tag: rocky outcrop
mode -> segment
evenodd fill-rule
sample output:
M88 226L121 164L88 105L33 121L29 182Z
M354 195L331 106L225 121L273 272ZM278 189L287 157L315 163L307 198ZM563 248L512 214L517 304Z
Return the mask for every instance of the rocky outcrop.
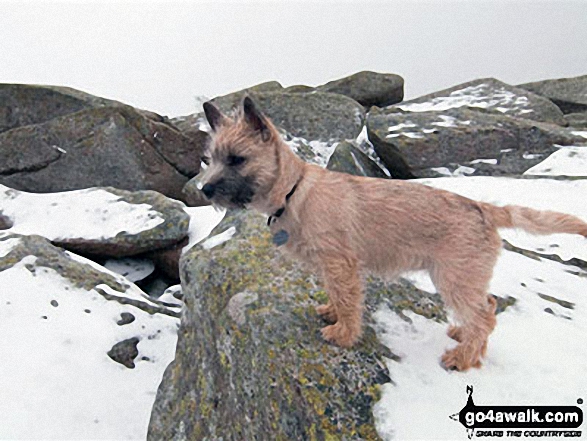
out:
M26 236L4 232L0 237L0 244L4 247L10 243L7 253L5 249L0 256L0 272L12 268L20 262L33 274L37 272L44 274L49 270L53 271L66 280L73 287L98 293L103 299L125 305L130 305L149 314L162 314L173 317L179 317L178 311L162 305L149 297L123 277L115 274L84 258L54 246L47 240L39 236L31 235ZM54 301L51 306L58 307L60 302Z
M572 113L565 115L565 118L569 125L570 126L576 128L583 129L587 128L587 112L581 112L577 113Z
M69 89L27 86L13 87L4 86L0 92L9 104L4 109L0 121L4 128L0 134L0 183L21 190L36 192L53 192L100 186L110 186L128 190L156 190L170 197L181 199L183 185L199 171L201 154L207 135L185 136L160 116Z
M261 92L251 89L247 89L247 93L253 98L260 109L278 126L292 135L306 140L333 141L356 138L363 128L365 113L363 107L355 101L343 95L322 92L306 93L287 92L279 91ZM177 118L172 121L183 131L207 129L207 124L201 113ZM239 105L245 92L238 92L227 97L216 98L212 100L224 113L230 112Z
M381 168L367 155L351 142L343 141L337 145L333 153L330 157L327 167L329 170L347 173L359 176L364 176L382 178L387 178L387 176Z
M363 338L355 348L347 350L328 344L321 339L319 329L326 324L315 314L314 307L327 299L319 280L298 263L284 258L272 243L263 217L248 211L229 214L212 234L236 230L232 239L211 249L205 241L182 257L181 274L185 306L175 360L164 375L153 411L149 428L149 440L190 439L221 439L230 440L253 439L378 439L371 410L378 397L378 385L390 381L382 357L398 358L378 343L368 312ZM371 311L387 299L397 311L411 309L437 320L445 319L440 297L420 291L406 283L392 285L372 278L367 285L367 308Z
M97 188L57 194L33 194L17 191L0 185L0 199L6 216L12 224L12 232L42 235L55 244L85 255L120 257L134 255L168 247L178 243L187 236L189 221L189 217L183 209L183 204L171 200L158 193L151 191L129 192L112 188Z
M0 84L0 133L18 127L42 123L63 116L92 108L111 107L124 107L123 103L98 97L68 87L43 86L16 84Z
M493 78L485 78L457 85L450 88L401 103L395 108L408 112L427 112L431 111L442 112L452 109L464 107L493 112L512 117L524 118L542 122L554 123L560 125L566 125L563 115L559 108L550 101L525 89L509 85Z
M442 112L436 111L424 111L412 112L401 110L399 105L380 110L373 108L369 114L367 124L369 138L382 161L394 177L435 176L434 168L454 168L460 166L471 166L470 174L519 175L542 160L557 149L555 145L569 145L584 142L584 138L556 125L503 115L491 112L480 112L467 107L450 108Z
M382 107L398 103L403 100L404 92L404 81L401 76L394 74L387 74L368 71L362 71L341 79L331 81L316 88L317 91L341 94L350 97L368 109L372 106Z
M587 112L587 74L579 77L555 79L521 84L517 87L528 90L536 94L546 97L559 107L565 114L579 112Z

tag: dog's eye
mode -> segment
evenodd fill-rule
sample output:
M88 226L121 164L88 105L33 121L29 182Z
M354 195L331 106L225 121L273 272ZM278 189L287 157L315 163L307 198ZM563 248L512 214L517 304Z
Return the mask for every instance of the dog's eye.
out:
M206 165L210 165L210 157L208 156L202 156L201 158L201 162L202 162Z
M246 158L241 156L233 155L229 155L227 158L227 165L230 166L237 166L243 164L246 160Z

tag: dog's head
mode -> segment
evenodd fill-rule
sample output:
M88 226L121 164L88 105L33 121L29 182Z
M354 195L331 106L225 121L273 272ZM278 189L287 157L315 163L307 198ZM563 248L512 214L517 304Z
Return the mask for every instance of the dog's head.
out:
M278 170L278 160L275 151L278 147L279 133L269 119L260 111L249 97L245 97L239 109L233 117L226 116L211 102L204 103L204 113L212 130L211 139L204 161L208 166L199 178L202 192L213 204L228 208L244 208L267 195L277 178Z

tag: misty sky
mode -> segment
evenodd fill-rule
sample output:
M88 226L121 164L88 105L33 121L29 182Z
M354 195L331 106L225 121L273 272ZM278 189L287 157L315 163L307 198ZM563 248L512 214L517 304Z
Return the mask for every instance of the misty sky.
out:
M512 84L543 79L587 74L587 1L416 1L276 2L128 1L92 2L0 1L0 82L64 85L171 116L193 113L198 94L211 97L270 80L278 80L285 86L296 84L316 85L362 70L398 73L404 77L406 96L410 98L477 78L493 76Z

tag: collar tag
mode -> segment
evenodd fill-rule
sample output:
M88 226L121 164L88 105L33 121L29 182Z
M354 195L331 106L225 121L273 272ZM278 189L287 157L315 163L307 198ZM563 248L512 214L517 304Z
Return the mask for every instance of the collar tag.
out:
M288 233L284 230L280 230L274 235L272 239L273 243L277 246L279 246L283 245L287 243L289 239L289 233Z

